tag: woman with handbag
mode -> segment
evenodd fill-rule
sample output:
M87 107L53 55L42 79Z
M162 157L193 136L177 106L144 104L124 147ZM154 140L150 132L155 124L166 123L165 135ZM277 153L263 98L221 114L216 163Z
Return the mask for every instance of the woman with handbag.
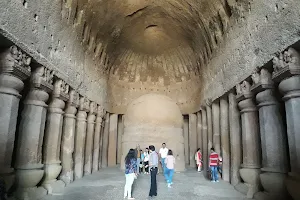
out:
M125 159L125 175L126 181L124 189L124 198L126 198L126 197L131 200L136 199L131 196L132 187L133 183L137 176L137 160L135 155L135 151L134 149L130 149Z

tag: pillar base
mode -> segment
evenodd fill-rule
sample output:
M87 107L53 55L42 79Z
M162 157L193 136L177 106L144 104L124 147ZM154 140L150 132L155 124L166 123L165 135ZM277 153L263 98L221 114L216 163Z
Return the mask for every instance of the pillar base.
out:
M4 179L5 187L6 191L10 191L9 190L12 186L15 180L15 175L13 171L11 172L0 174L0 177L3 181Z
M15 191L15 195L14 195L17 200L39 200L47 195L47 190L42 187L34 187L30 188L20 188Z
M74 180L74 171L70 170L72 171L64 172L62 172L62 173L59 178L59 179L65 183L67 185L73 182Z
M241 170L240 168L240 173L241 177L244 181L245 184L248 188L247 195L246 193L247 197L248 198L252 199L254 196L254 194L258 192L260 187L259 180L259 175L261 170L260 169L242 168Z
M290 174L289 175L286 180L285 182L287 187L287 189L289 193L292 197L295 200L296 200L300 199L300 189L299 191L300 185L300 175Z
M248 189L247 185L244 184L244 183L241 183L237 184L235 187L234 185L235 190L236 190L245 195L247 195Z
M287 197L287 192L284 181L285 181L286 177L286 174L280 173L266 172L262 172L264 173L260 174L260 178L261 184L264 190L264 192L259 192L261 193L256 196L259 196L254 198L258 199L275 200L286 199ZM259 198L262 197L264 198Z
M45 183L44 182L42 186L48 191L48 194L53 195L63 195L65 187L66 186L64 182L60 180L56 180L49 182Z

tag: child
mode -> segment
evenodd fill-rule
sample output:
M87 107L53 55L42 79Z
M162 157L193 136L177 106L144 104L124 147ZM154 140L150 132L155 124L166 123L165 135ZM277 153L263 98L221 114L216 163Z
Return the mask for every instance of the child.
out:
M175 162L175 158L174 158L172 150L168 150L167 158L166 156L164 163L165 161L165 167L164 174L168 184L168 187L171 188L171 186L173 183L174 168Z
M198 148L196 153L195 154L195 158L197 166L198 172L201 172L202 162L202 155L201 150L202 149Z

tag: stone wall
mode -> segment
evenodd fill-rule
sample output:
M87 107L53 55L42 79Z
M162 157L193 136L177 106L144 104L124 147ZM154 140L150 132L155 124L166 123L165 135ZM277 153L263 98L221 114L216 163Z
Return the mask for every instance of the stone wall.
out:
M238 83L250 76L255 67L262 66L272 59L277 52L283 50L300 39L299 29L300 17L300 6L299 1L287 0L283 1L279 0L265 0L261 1L255 1L251 4L250 8L245 16L234 20L238 20L234 26L230 28L226 38L214 54L212 59L207 66L203 68L202 76L203 78L203 89L200 95L202 99L210 98L215 99L221 96L228 91Z
M106 79L104 74L99 67L104 65L107 59L103 57L106 53L101 53L101 48L97 45L93 37L89 33L84 22L85 20L85 14L75 9L71 9L69 5L63 1L54 1L50 0L34 1L5 0L0 2L0 33L6 37L31 56L38 63L50 69L58 70L58 75L67 82L70 86L97 103L103 103L106 96Z

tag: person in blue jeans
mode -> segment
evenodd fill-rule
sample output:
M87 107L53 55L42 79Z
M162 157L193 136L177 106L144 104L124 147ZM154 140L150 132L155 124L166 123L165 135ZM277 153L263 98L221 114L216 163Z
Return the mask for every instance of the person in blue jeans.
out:
M209 164L211 171L212 180L210 181L215 182L219 182L218 179L218 169L219 161L219 157L218 153L215 152L214 148L211 148L211 153L209 157Z
M175 162L175 158L174 158L172 150L168 150L168 153L164 161L165 167L164 174L167 181L168 187L171 188L171 186L173 183L174 168Z
M165 165L165 160L167 156L168 152L168 148L166 147L166 143L162 143L162 148L160 148L159 153L159 154L161 161L162 169L164 175Z

